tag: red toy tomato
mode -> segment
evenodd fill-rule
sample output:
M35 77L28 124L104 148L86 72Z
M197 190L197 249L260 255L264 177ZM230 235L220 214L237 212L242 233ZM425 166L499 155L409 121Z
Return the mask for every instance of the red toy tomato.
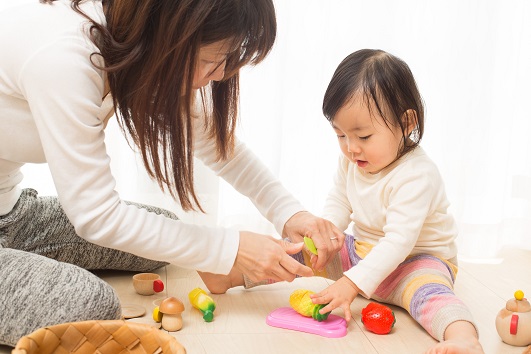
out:
M396 321L395 315L390 308L384 305L374 302L370 302L362 311L362 316L361 320L367 330L377 334L389 334Z

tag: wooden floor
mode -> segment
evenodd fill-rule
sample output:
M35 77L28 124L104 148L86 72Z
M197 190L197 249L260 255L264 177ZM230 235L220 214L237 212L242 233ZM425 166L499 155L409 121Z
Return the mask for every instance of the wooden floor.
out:
M214 322L204 322L199 311L193 308L188 301L187 295L190 290L198 286L205 288L196 272L169 266L158 271L165 283L167 292L146 296L136 295L131 282L132 273L110 272L99 274L116 288L124 306L137 303L146 309L146 316L135 320L152 324L151 315L154 300L168 296L176 296L184 302L186 309L183 315L183 329L172 333L184 346L189 354L212 353L220 354L227 353L337 353L388 354L405 353L409 354L422 353L436 342L402 309L393 307L397 318L394 330L389 335L377 335L366 331L360 319L362 309L369 301L360 297L353 302L351 309L354 319L348 326L348 334L341 338L331 338L268 326L265 321L268 314L279 307L289 306L288 300L291 292L297 289L321 290L332 282L321 277L298 279L291 283L281 283L249 289L235 288L223 295L212 295L217 305ZM461 260L455 291L471 309L480 331L480 339L487 354L502 354L522 353L525 348L506 345L500 339L493 324L498 312L517 289L523 290L527 298L531 298L531 250L504 249L500 254L500 262L496 264L475 264ZM9 353L11 348L0 346L0 353ZM338 316L342 313L335 311Z

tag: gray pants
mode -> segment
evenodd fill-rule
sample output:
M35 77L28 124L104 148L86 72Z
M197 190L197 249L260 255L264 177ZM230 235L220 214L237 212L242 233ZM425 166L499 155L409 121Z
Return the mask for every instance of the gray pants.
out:
M88 270L108 269L147 272L166 265L166 263L146 259L124 252L98 246L88 242L76 235L75 231L55 197L38 197L35 190L25 189L13 210L8 214L0 217L0 344L14 346L20 337L28 334L41 327L74 321L116 319L121 318L121 308L119 300L112 287ZM135 203L139 207L176 219L175 215L165 210Z

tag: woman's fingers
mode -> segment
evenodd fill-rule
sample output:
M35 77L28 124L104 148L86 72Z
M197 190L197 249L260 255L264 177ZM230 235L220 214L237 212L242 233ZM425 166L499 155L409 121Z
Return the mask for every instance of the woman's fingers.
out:
M342 232L330 222L327 221L319 225L322 227L313 230L308 237L311 237L317 249L318 255L315 265L316 270L323 270L332 259L340 250L344 244L345 236L343 232Z
M281 260L280 264L284 270L293 275L298 275L304 277L309 277L314 275L313 271L311 268L304 265L298 262L298 261L286 254L285 254ZM292 281L295 277L294 277L288 281Z
M259 281L268 279L272 279L276 281L293 281L297 275L304 276L312 276L313 272L310 268L302 264L290 257L287 251L295 253L302 249L302 244L289 244L284 245L281 241L269 236L242 231L240 234L240 243L235 263L236 267L253 281Z

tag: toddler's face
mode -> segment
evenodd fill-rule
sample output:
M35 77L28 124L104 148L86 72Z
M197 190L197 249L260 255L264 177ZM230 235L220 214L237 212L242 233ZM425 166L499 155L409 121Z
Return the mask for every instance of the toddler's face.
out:
M402 133L399 127L395 126L387 126L383 118L378 113L372 102L371 106L372 117L361 95L356 95L341 108L338 111L332 122L332 125L337 135L341 150L350 161L356 164L363 171L373 174L377 173L395 161L399 149L402 141Z

